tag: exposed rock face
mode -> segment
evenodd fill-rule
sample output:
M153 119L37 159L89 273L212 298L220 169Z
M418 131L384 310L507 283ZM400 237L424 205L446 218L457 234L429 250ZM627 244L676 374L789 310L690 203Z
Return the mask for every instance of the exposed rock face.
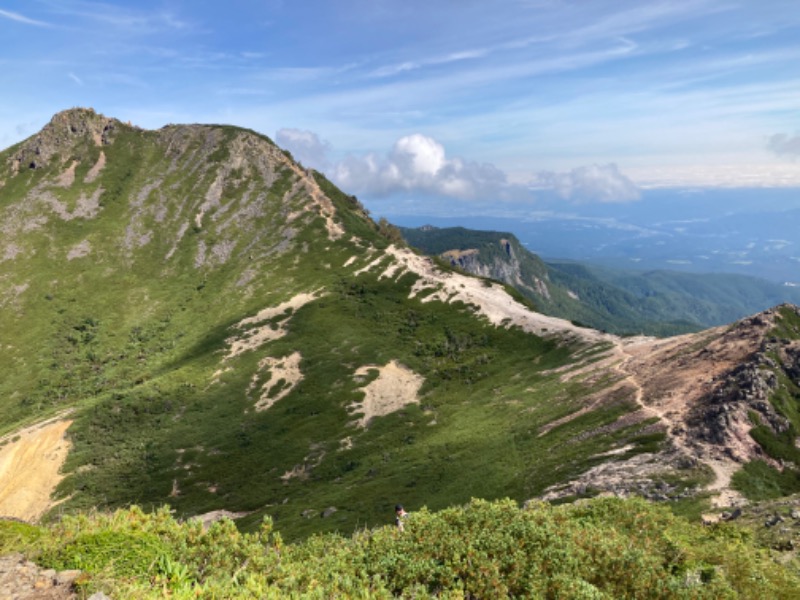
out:
M72 157L62 155L63 148L73 146L78 141L90 140L96 147L112 143L116 131L121 122L95 113L93 109L72 109L56 114L40 133L24 142L8 161L12 175L25 168L36 169L48 166L57 155L63 164Z
M548 289L546 272L542 277L532 274L525 274L518 254L510 240L503 238L498 241L500 253L493 253L483 252L479 249L451 250L442 253L441 257L449 262L453 266L457 267L468 273L501 281L518 288L524 288L543 298L550 299L550 290Z
M788 426L787 420L776 412L768 400L771 395L778 387L777 377L773 371L762 368L772 361L761 354L757 354L751 362L736 367L725 379L724 385L713 392L707 402L694 410L687 421L688 425L695 427L699 438L715 444L725 444L727 433L747 409L755 411L777 432L785 431Z
M779 309L774 309L739 322L726 336L734 341L744 339L751 342L751 353L730 370L717 378L717 387L689 412L686 421L687 426L693 429L698 439L729 448L731 457L743 462L763 455L759 446L752 447L751 452L737 453L736 432L757 425L767 426L775 434L786 432L791 426L789 420L778 412L770 400L781 387L781 377L796 382L800 381L800 346L796 340L780 339L766 336L779 318Z

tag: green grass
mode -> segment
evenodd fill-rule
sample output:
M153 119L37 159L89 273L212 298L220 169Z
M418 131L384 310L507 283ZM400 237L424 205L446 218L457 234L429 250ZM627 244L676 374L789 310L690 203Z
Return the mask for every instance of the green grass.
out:
M756 501L773 499L800 492L800 472L793 468L787 467L783 471L779 471L765 462L758 460L747 463L738 471L734 474L732 483L735 489L743 493L748 499Z
M672 515L667 508L642 501L601 498L560 507L537 502L522 510L511 500L490 501L476 500L437 512L422 508L411 513L402 533L392 526L358 530L351 535L325 534L295 543L286 543L267 518L253 534L242 534L226 519L204 530L199 522L177 523L166 508L148 515L136 507L111 514L80 515L39 530L24 549L28 557L47 567L84 569L78 585L85 596L99 590L115 598L199 597L220 598L341 597L366 598L473 598L526 597L559 598L795 598L800 581L793 567L774 562L748 531L726 523L706 528Z

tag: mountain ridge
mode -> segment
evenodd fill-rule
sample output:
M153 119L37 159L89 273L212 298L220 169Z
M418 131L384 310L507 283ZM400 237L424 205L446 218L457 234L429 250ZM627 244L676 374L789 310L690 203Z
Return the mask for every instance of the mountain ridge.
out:
M702 275L664 271L635 272L614 270L573 261L544 260L529 251L509 232L472 230L463 228L400 228L410 244L429 254L437 255L454 266L470 273L499 280L515 287L544 312L618 334L643 333L660 336L682 334L728 323L787 301L800 302L800 295L793 290L770 282L739 275L708 274Z
M242 515L239 526L254 529L266 514L291 537L379 522L401 496L408 504L442 508L478 497L525 500L547 494L580 495L604 488L591 469L651 462L653 469L614 491L697 501L714 482L712 456L672 431L713 393L690 397L680 384L662 380L662 366L700 352L724 334L722 329L666 342L643 337L625 339L532 311L501 284L458 273L395 243L393 231L374 223L357 200L334 187L322 174L303 169L266 137L234 127L195 125L145 131L79 108L56 115L46 131L0 153L0 220L3 224L0 268L1 340L7 350L0 358L0 397L5 431L70 410L70 450L55 497L59 511L168 503L183 517L223 510ZM792 459L786 435L797 425L791 402L796 385L792 351L778 349L774 364L781 420L766 411L758 446ZM685 399L672 423L659 414L660 391L671 389ZM793 309L783 307L771 321L789 341L798 336ZM753 462L748 454L723 461L730 468ZM767 328L742 347L757 349L768 334ZM721 385L735 365L719 370Z

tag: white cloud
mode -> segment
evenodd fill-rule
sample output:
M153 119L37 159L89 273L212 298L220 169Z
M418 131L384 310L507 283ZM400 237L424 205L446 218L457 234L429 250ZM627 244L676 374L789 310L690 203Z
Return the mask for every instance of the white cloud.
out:
M523 185L509 182L506 173L492 164L475 162L456 157L448 157L444 145L432 137L417 133L402 137L396 141L390 151L384 154L373 153L357 156L349 156L337 162L329 161L330 144L311 131L283 128L275 134L278 145L288 150L303 164L326 172L333 182L349 193L381 198L401 193L414 193L465 200L484 201L533 200L533 189L554 191L559 197L576 203L587 202L627 202L640 199L639 188L619 170L615 164L583 166L564 173L541 171L530 184Z
M429 66L445 65L451 63L474 59L481 58L491 53L493 49L472 49L461 51L453 52L444 56L438 56L416 61L407 61L397 64L388 65L380 67L371 72L370 76L379 78L392 76L403 72L412 71Z
M331 170L331 177L338 185L347 191L380 197L400 192L415 192L468 200L486 200L520 198L531 195L525 188L508 183L505 172L490 164L473 162L458 158L448 158L443 145L432 138L418 133L400 138L385 156L370 154L363 156L351 156L336 164Z
M536 189L551 189L562 198L576 203L596 202L610 203L615 202L628 202L638 200L640 196L639 189L628 177L621 173L616 165L612 164L583 166L561 173L546 171L539 172L531 185Z
M127 35L130 31L139 34L150 34L162 31L184 31L191 30L194 25L180 19L170 12L160 11L149 11L144 9L115 6L107 2L85 1L52 3L50 7L52 13L71 16L103 23L107 26L113 27Z
M775 134L768 139L768 149L779 155L787 155L800 156L800 134L796 134L793 136L789 136L785 134Z
M327 154L330 149L330 144L326 141L320 140L318 135L310 131L288 128L282 128L276 132L276 143L283 148L291 152L295 159L305 166L323 171L328 164Z
M465 200L490 201L533 200L533 190L546 190L555 192L559 197L576 203L589 202L628 202L640 199L639 190L633 182L620 172L615 164L583 166L564 173L540 171L529 185L510 183L504 171L489 163L480 163L456 157L448 157L444 145L432 137L417 133L401 137L386 154L371 153L360 156L349 156L335 163L327 158L332 146L312 131L284 128L276 132L275 141L304 165L323 171L340 187L348 192L380 198L400 193L416 193Z
M21 23L41 27L51 27L53 26L49 23L29 18L21 14L10 11L0 10L0 17L15 21Z

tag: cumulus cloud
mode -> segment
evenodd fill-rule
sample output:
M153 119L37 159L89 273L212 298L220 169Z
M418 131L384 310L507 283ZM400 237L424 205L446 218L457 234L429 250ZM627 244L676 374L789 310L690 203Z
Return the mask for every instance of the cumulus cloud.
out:
M329 165L327 156L331 145L326 141L321 140L318 135L310 131L288 128L284 128L277 131L275 140L278 145L292 153L295 159L305 166L319 170L323 170Z
M550 171L543 171L538 174L532 184L533 189L543 189L552 190L563 199L578 203L595 202L611 203L615 202L620 203L634 201L640 199L640 192L636 185L618 169L616 165L612 163L605 165L594 165L578 167L568 172L558 173Z
M523 185L509 182L505 172L493 165L448 156L442 143L431 137L418 133L401 137L388 152L349 156L337 162L329 160L330 144L311 131L283 128L276 133L276 142L304 165L325 172L330 179L345 191L375 198L382 198L401 193L408 193L476 201L521 201L533 199L535 190L553 192L560 198L577 203L584 202L627 202L639 199L640 193L635 184L619 170L615 164L584 166L562 173L547 171L539 172L529 184Z
M400 138L385 156L370 154L358 157L350 156L334 166L331 173L332 179L344 189L377 197L386 196L399 192L417 192L470 200L504 199L528 193L526 189L509 183L505 173L491 164L468 161L458 158L448 158L443 145L433 138L418 133Z
M768 149L776 154L781 155L800 156L800 134L795 134L793 137L785 134L775 134L768 139Z

